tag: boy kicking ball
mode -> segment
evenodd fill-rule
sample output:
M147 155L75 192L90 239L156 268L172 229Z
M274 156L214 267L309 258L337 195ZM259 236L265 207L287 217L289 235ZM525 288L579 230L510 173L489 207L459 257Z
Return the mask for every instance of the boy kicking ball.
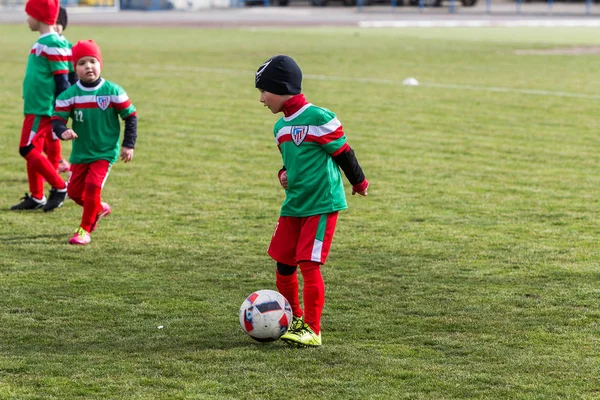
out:
M260 102L274 114L284 113L274 126L274 137L281 154L284 166L279 172L279 181L287 194L267 253L276 261L276 285L279 291L290 303L293 315L292 326L280 339L293 346L308 347L322 346L321 329L321 316L325 301L325 287L320 268L326 261L332 241L339 211L348 208L340 171L340 167L352 186L352 194L367 196L368 183L353 151L348 144L341 123L333 112L309 103L301 92L302 71L290 56L276 55L260 66L255 77L255 86L260 92ZM299 301L299 282L297 274L298 267L303 277L303 310Z

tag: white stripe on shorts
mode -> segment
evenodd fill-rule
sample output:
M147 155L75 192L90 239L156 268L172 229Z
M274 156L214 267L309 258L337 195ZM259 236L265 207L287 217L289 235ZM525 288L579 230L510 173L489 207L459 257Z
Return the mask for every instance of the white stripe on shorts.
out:
M321 240L315 239L313 245L311 259L311 261L320 263L321 261L322 247L323 243Z

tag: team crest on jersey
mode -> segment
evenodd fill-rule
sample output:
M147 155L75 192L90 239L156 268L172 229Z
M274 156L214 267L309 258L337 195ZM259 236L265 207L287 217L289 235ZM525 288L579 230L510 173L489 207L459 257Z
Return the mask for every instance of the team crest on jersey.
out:
M101 109L104 111L109 107L110 103L110 96L97 96L96 100L99 107Z
M308 126L293 126L291 129L291 136L294 143L298 146L304 141L307 135L308 131Z

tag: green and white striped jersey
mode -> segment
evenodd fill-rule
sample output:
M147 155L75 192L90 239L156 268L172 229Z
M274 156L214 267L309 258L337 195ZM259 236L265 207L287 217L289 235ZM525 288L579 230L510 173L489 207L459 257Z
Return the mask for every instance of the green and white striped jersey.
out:
M69 73L73 73L75 72L72 60L72 50L73 44L63 35L61 35L62 40L63 39L67 42L67 46L70 51L71 51L71 55L69 59L68 65L68 69Z
M66 40L55 32L40 35L37 42L35 42L30 50L23 85L24 114L30 114L48 116L52 116L54 105L56 85L54 79L55 74L68 74L72 56L71 50Z
M295 113L287 117L283 117L275 124L274 133L276 142L281 152L283 163L287 171L288 185L286 192L286 198L281 208L281 216L303 217L328 213L342 210L347 208L346 199L341 174L338 166L331 155L340 149L346 142L346 137L343 131L341 123L332 111L307 103Z
M112 163L116 162L119 155L120 144L119 143L121 127L119 117L124 119L131 115L135 115L136 111L127 94L120 86L100 78L99 83L94 87L89 88L82 85L80 81L61 93L57 99L53 119L60 118L66 123L68 119L72 119L72 128L79 137L73 141L70 162L74 164L88 163L99 160L106 160Z

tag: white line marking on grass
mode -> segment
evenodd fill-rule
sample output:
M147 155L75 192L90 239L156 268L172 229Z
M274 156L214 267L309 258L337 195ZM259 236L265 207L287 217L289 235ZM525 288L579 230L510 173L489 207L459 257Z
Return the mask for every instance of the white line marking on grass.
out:
M437 27L505 27L509 28L514 27L600 27L600 20L595 19L593 20L582 19L560 20L541 19L539 20L456 20L452 21L436 20L407 21L395 20L391 20L371 21L367 20L358 22L358 26L362 28L401 28L420 27L424 28Z
M420 82L420 86L439 88L456 89L476 91L501 92L508 93L516 93L545 96L566 97L590 99L600 99L600 95L555 91L542 90L534 89L524 89L500 87L477 86L471 85L448 84L430 83L426 83Z
M433 83L419 81L419 86L435 88L453 89L475 91L499 92L506 93L518 93L534 95L548 96L567 97L593 99L600 99L600 95L568 92L553 91L532 89L523 89L504 87L497 87L455 84ZM403 85L402 81L376 78L365 78L359 77L353 78L308 74L303 77L316 80L371 83L389 85Z
M600 94L591 94L534 89L485 86L443 83L427 82L419 81L419 87L464 90L486 92L509 93L517 93L541 96L566 97L588 99L600 99ZM230 74L242 76L253 76L254 72L241 70L218 68L192 67L166 66L160 65L146 66L115 63L134 70L145 68L149 68L164 71L176 71L199 72L223 74ZM373 84L406 86L399 80L364 77L348 77L310 74L304 74L304 79L309 79L322 81L355 82ZM414 90L418 90L418 87L410 87Z

